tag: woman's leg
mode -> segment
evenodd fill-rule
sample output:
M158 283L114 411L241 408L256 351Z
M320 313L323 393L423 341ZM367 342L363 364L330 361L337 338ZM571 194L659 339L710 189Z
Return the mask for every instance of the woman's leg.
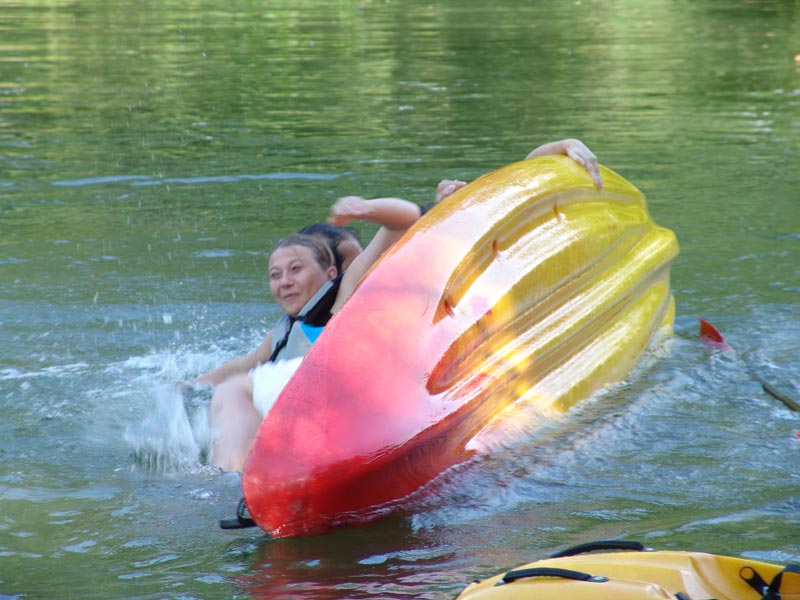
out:
M218 385L213 395L209 411L209 420L214 438L212 456L212 464L227 471L241 471L251 444L256 434L261 421L261 416L253 405L253 388L251 376L245 374L232 377Z

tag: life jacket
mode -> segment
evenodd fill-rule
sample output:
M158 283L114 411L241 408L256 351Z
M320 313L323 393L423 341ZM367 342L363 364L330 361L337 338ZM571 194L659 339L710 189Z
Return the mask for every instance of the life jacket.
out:
M272 362L304 356L318 336L331 317L331 309L336 300L342 276L341 274L320 287L294 318L285 313L279 320L272 331L272 353L268 361Z

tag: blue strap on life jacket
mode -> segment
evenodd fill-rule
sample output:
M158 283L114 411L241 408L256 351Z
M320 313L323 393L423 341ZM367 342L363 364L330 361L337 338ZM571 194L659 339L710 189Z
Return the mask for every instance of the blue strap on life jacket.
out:
M322 332L325 326L314 326L309 324L305 322L301 322L301 327L304 333L311 343L313 344L317 339Z

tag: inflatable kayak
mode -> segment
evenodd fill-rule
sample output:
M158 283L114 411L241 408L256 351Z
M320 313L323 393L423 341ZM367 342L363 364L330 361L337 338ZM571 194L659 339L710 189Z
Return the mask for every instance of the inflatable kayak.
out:
M640 543L621 541L605 541L578 546L541 561L528 564L482 581L473 582L458 596L456 600L523 600L527 599L548 600L592 600L596 599L635 600L658 599L697 600L713 598L717 600L786 600L800 597L800 565L782 566L750 560L697 552L645 551ZM620 551L583 554L595 550L624 550Z
M624 379L657 332L671 329L674 309L669 282L669 264L678 251L675 236L652 222L643 194L618 175L603 168L603 191L596 190L585 170L564 156L524 160L483 176L440 203L414 225L372 268L343 309L330 321L261 424L242 473L244 502L256 524L275 537L317 534L336 526L362 524L408 504L410 496L448 469L493 446L494 425L510 419L538 419L562 413L603 386Z

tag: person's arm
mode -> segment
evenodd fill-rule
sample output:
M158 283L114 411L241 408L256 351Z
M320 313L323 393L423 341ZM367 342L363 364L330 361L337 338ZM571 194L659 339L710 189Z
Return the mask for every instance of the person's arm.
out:
M579 140L575 139L566 139L544 144L531 151L525 158L531 158L542 156L560 154L566 155L582 166L587 169L597 189L602 189L602 180L600 175L598 161L594 153ZM466 185L464 181L444 179L438 185L434 204L442 201Z
M265 337L257 348L247 355L234 358L211 370L197 377L196 382L204 384L217 385L233 375L241 373L246 373L257 366L268 361L272 353L272 330Z
M406 200L398 198L378 198L369 200L356 196L347 196L337 200L331 208L331 214L327 221L334 226L344 226L357 219L372 222L392 231L405 231L419 219L420 215L419 207L415 204Z
M602 180L600 175L598 159L590 149L582 142L576 139L566 139L544 144L536 148L529 153L526 158L532 158L540 156L562 154L567 156L583 167L587 169L594 183L598 190L602 189Z
M344 273L336 300L331 311L334 315L350 296L363 276L385 251L402 236L405 231L420 218L420 210L417 204L398 198L381 198L369 200L360 197L350 196L339 199L333 206L328 220L332 225L343 226L355 219L364 220L381 225L381 227L368 245L353 261Z

